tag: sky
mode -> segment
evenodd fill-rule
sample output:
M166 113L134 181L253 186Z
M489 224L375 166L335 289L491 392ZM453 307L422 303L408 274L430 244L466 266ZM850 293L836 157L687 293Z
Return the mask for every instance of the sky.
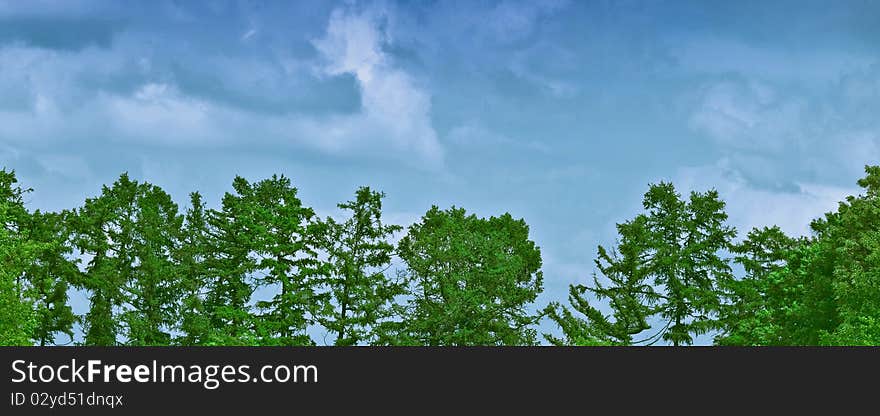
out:
M278 172L292 178L304 202L328 216L362 184L384 191L386 218L406 227L434 205L462 207L483 217L509 212L526 221L543 257L544 291L537 304L566 299L568 284L591 282L597 245L613 245L616 224L635 216L649 183L672 181L682 193L717 188L740 235L754 227L777 224L790 234L808 235L810 220L834 209L844 196L857 193L864 166L880 161L880 3L864 1L689 2L685 1L420 1L416 2L110 1L0 1L0 166L15 170L22 184L35 189L28 197L29 208L45 210L76 208L123 172L163 187L183 207L196 189L215 207L237 174L256 181ZM73 299L81 313L85 300ZM555 331L546 321L540 331Z

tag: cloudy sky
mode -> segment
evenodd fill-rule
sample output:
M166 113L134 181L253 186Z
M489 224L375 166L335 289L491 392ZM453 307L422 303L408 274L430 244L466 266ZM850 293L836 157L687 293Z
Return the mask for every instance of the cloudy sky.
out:
M855 192L865 164L880 160L880 2L764 2L608 1L271 2L253 1L0 1L0 166L15 169L24 184L36 190L29 196L30 208L51 209L74 208L124 171L163 187L183 206L190 191L200 190L213 205L230 186L234 174L257 180L278 172L293 178L305 202L326 214L363 184L386 191L387 216L403 225L413 222L433 204L461 206L485 216L507 212L525 219L544 254L545 291L539 302L564 298L568 284L589 280L597 244L614 243L614 224L635 215L648 183L670 179L683 191L716 188L727 202L732 224L744 233L749 227L778 224L791 234L807 234L809 220L834 207L843 196Z

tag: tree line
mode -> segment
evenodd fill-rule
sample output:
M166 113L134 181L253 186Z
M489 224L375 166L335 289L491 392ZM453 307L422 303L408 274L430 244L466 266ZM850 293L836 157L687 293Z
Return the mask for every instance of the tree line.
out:
M53 212L30 211L25 204L26 193L13 171L0 169L0 345L70 345L79 327L83 345L432 345L537 345L542 338L554 345L690 345L701 335L710 334L717 345L880 345L880 166L869 166L859 184L866 192L840 202L838 209L812 222L810 237L790 237L774 226L750 230L740 241L725 212L725 203L714 189L681 195L670 182L651 184L643 199L643 212L617 226L617 241L597 249L592 284L570 286L567 303L534 304L543 287L541 250L529 237L529 225L507 213L483 219L458 207L433 207L408 228L386 222L382 215L383 192L360 187L351 200L338 204L343 218L321 217L299 199L297 189L288 177L276 175L254 183L237 176L217 207L209 208L197 191L183 210L157 185L135 181L125 174L75 209ZM75 315L68 294L74 288L88 294L88 312ZM546 317L559 326L558 334L538 334L537 323Z

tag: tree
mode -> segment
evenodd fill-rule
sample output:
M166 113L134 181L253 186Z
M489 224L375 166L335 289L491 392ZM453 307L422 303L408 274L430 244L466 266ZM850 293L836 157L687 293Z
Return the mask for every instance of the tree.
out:
M206 208L200 193L195 192L190 194L190 207L186 213L179 244L174 254L182 297L180 305L180 317L178 330L181 334L176 342L181 345L208 345L213 330L205 303L206 291L210 284L208 268L209 259L212 254L209 242L210 233Z
M214 318L214 329L223 325L221 342L248 343L259 343L263 345L310 345L314 343L305 331L315 321L315 317L328 307L327 296L319 291L328 271L328 266L318 259L316 238L311 228L315 226L315 213L298 199L297 190L285 176L276 176L253 184L238 176L232 184L236 193L224 195L222 211L211 213L211 225L216 228L215 251L219 256L213 263L212 275L215 280L206 301L207 308ZM269 300L258 300L255 305L261 313L252 316L247 305L253 292L248 280L253 275L255 286L278 289Z
M227 193L223 196L221 210L209 210L207 215L209 256L205 259L207 285L203 308L210 325L210 334L204 342L208 345L253 345L257 342L253 327L253 317L250 311L249 303L254 290L249 281L249 276L257 267L251 254L253 242L249 232L247 206L243 203L241 194L250 193L250 185L242 178L237 177L232 184L239 195Z
M617 250L608 251L600 245L595 263L599 271L611 284L605 286L594 272L593 279L594 286L572 285L569 289L569 303L574 310L584 315L587 319L578 318L573 312L554 301L545 310L546 315L559 325L565 337L559 338L545 333L545 338L554 345L631 345L653 340L633 340L633 336L651 328L646 319L655 312L654 308L660 296L650 284L644 259L650 236L646 227L647 216L639 216L632 221L616 225L621 238ZM612 316L606 316L598 309L590 304L587 297L591 293L598 301L607 299L613 310Z
M799 247L806 242L786 236L778 226L750 230L745 240L733 246L730 250L735 254L734 261L742 266L745 275L740 279L730 279L719 286L720 295L725 299L721 307L717 321L719 333L715 338L716 345L780 345L789 341L781 334L781 329L789 319L785 309L792 306L792 291L786 287L785 272L790 260L797 256Z
M259 182L245 192L245 201L250 203L251 220L255 226L252 231L258 257L257 268L265 273L257 282L262 286L276 286L279 290L271 299L257 302L256 306L263 312L257 319L257 330L264 345L310 345L315 344L306 332L309 325L316 323L316 316L328 308L328 297L318 289L324 284L329 266L319 259L316 251L318 244L313 230L316 218L313 210L303 205L297 196L297 190L285 176L274 176Z
M719 284L731 280L732 271L728 260L721 256L729 248L736 230L724 224L727 217L717 191L692 192L687 200L682 199L671 183L661 183L650 186L643 199L644 214L639 214L634 220L617 226L621 237L617 250L609 252L600 246L597 267L612 283L603 287L596 278L594 287L573 287L570 292L575 309L585 314L586 318L580 321L570 312L556 310L558 304L548 310L549 316L560 324L568 340L593 339L618 344L651 343L661 338L675 345L693 344L693 337L711 331L721 302L717 292ZM605 317L582 296L588 292L595 294L598 299L608 299L613 315ZM633 342L632 337L646 329L648 320L659 317L663 326L654 334ZM566 342L549 336L550 341Z
M171 255L182 223L177 207L168 194L154 185L133 181L123 173L111 187L104 186L99 197L88 199L76 216L76 244L82 253L92 257L86 268L83 286L91 292L90 309L84 320L86 331L85 342L89 345L116 345L121 334L130 345L167 345L170 341L170 331L176 324L176 304L179 298ZM116 323L123 323L123 329Z
M169 345L171 340L170 332L176 324L179 298L179 281L172 256L178 241L183 220L176 205L168 194L155 185L141 184L136 202L134 220L136 237L133 249L137 262L132 280L126 288L129 294L128 303L132 306L122 317L128 328L128 342L132 345Z
M71 214L66 211L59 213L44 213L37 211L28 218L26 229L31 239L41 244L41 248L37 250L34 257L25 270L25 276L28 286L26 293L33 305L36 322L32 338L36 343L42 346L54 343L57 334L64 333L73 341L73 328L76 318L68 302L68 291L71 284L81 281L78 263L70 258L73 250L70 241L70 232L67 221Z
M769 333L768 341L762 344L777 345L819 345L823 336L838 326L840 321L834 290L834 265L828 255L827 246L816 241L799 245L788 255L785 267L769 275L768 283L779 288L778 293L771 293L768 297L772 305L778 305L773 310L774 314L779 316L780 325L773 327L774 332Z
M26 219L28 214L24 206L23 195L31 190L19 187L15 172L2 169L0 173L0 345L8 346L17 345L31 345L32 334L36 324L36 317L33 311L31 302L25 297L24 272L41 248L40 244L30 240L22 233L21 225Z
M420 222L411 226L407 235L399 242L398 253L407 265L406 276L410 284L409 301L401 309L401 321L392 327L380 342L413 345L530 345L536 342L535 330L529 327L536 322L538 316L526 310L542 290L541 256L539 248L528 237L529 228L523 220L514 220L508 213L498 217L482 218L466 214L464 209L453 207L445 211L433 206L422 218Z
M354 200L338 204L339 208L350 212L350 216L343 222L339 223L328 217L317 231L322 238L322 247L328 253L331 272L327 281L332 298L333 307L319 319L323 326L336 335L335 345L354 345L374 339L377 325L393 315L391 306L396 296L404 293L404 286L386 276L385 271L390 264L395 246L389 241L395 232L400 231L403 227L384 224L382 220L382 200L384 194L361 186L357 191Z
M880 167L868 166L866 170L867 176L858 182L867 192L858 196L849 196L836 210L811 223L814 235L811 239L791 240L772 229L755 231L738 248L739 260L746 270L746 278L734 285L730 305L721 310L733 311L722 315L723 336L717 339L718 343L745 345L880 345L880 291L876 282L880 282L880 198Z
M866 177L857 182L866 192L857 196L850 196L840 203L837 211L826 214L825 218L814 221L812 227L815 233L818 256L813 262L813 267L819 269L830 279L806 292L807 298L818 311L813 316L813 328L819 329L819 341L824 344L837 345L880 345L880 166L865 166Z

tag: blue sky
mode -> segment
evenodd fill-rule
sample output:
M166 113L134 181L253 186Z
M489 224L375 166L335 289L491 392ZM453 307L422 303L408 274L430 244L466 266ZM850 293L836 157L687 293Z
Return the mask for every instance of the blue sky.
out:
M880 25L880 2L790 2L536 1L348 2L172 1L129 2L0 1L0 165L15 169L23 182L36 190L29 197L31 209L74 208L124 171L165 188L183 206L190 191L199 190L215 204L237 174L256 180L280 172L294 179L303 199L321 213L332 216L336 203L348 199L359 184L385 190L388 217L408 226L433 204L461 206L481 215L511 214L526 219L544 256L545 290L538 303L564 298L568 284L588 282L597 245L614 243L614 224L633 217L649 182L673 180L681 191L717 188L727 202L731 221L743 235L750 227L778 224L791 234L807 234L809 220L833 208L843 196L854 193L864 165L880 160Z

